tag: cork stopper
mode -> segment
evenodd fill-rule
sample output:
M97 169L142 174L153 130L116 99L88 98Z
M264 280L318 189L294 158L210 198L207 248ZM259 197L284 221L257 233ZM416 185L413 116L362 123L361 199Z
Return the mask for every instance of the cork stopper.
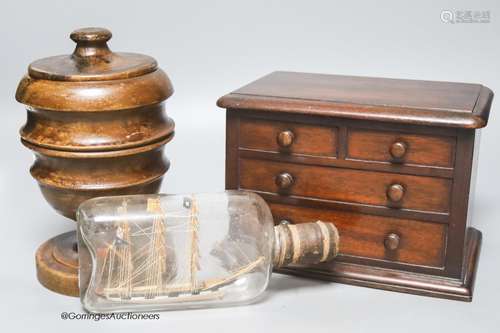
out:
M334 258L339 253L339 236L338 231L334 224L319 221L311 223L305 223L296 225L290 224L281 224L274 227L275 235L275 239L273 265L278 268L293 264L316 264L328 261Z

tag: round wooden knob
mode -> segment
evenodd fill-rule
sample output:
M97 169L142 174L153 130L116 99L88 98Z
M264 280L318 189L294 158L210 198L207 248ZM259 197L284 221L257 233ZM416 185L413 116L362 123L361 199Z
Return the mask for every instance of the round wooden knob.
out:
M385 237L384 241L384 245L387 250L389 250L393 251L399 248L400 242L400 237L398 234L394 233L390 233Z
M101 41L105 42L112 38L112 33L108 29L102 28L92 27L90 28L84 28L78 29L74 31L70 34L70 38L74 41L78 43L85 42L94 42Z
M288 148L289 147L293 144L294 138L294 134L293 132L289 130L285 130L285 131L280 132L277 137L277 141L280 147L284 148Z
M406 143L398 141L392 144L389 150L391 156L396 159L400 159L404 157L407 152L407 147Z
M275 180L276 185L281 189L287 189L291 187L294 183L294 179L292 175L288 173L284 172L278 175Z
M402 200L404 196L405 192L405 191L404 187L400 184L393 184L388 188L387 193L387 198L393 202L398 202Z
M77 44L73 54L74 58L84 61L95 60L92 58L101 57L105 58L111 56L111 52L107 45L107 41L111 39L112 33L108 30L104 28L84 28L73 31L69 37Z

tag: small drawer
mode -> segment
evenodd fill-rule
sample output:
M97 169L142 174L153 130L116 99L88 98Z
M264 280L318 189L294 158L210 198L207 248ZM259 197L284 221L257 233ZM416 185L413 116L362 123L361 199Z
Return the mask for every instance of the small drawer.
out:
M242 158L240 162L240 187L244 189L294 196L315 198L327 200L389 207L394 208L404 208L413 210L445 213L449 211L451 179L428 177L349 169L295 164L282 162L248 159Z
M295 155L307 155L327 157L335 157L337 152L337 128L287 122L283 122L254 119L240 119L240 135L239 144L240 148L261 151L285 153Z
M340 236L340 254L345 255L417 265L436 267L443 267L447 232L447 226L443 224L422 222L415 220L401 219L333 210L312 208L271 203L270 207L276 224L286 220L290 223L301 223L319 220L332 222L337 226Z
M353 160L391 163L395 164L416 165L447 168L453 168L454 164L455 144L456 139L453 137L447 137L410 134L395 132L390 132L355 129L348 129L347 150L347 158Z

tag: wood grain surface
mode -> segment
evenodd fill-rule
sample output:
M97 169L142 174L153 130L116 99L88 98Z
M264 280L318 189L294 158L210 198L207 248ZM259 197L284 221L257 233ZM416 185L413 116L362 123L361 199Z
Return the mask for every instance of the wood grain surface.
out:
M425 211L449 212L451 181L447 179L415 176L378 172L314 166L268 161L245 159L240 159L240 188L265 192L280 193L285 196L300 196L338 201L360 203L364 204ZM387 191L392 184L401 184L405 189L405 193L401 201L397 203L391 202L387 196ZM295 183L283 191L276 184L276 177L282 173L289 173L293 178Z
M335 157L337 153L337 128L327 127L289 122L276 122L263 120L249 119L245 119L240 122L240 147L246 149L273 152L280 152L293 155L309 155L331 157ZM284 131L291 131L293 134L293 140L289 147L281 147L278 142L278 135Z
M364 77L288 72L278 71L263 77L219 99L217 104L225 109L256 110L283 113L281 112L315 115L353 119L360 119L422 125L465 128L483 128L487 122L493 94L487 87L477 84Z
M270 207L276 223L286 220L296 224L306 223L316 219L333 223L339 231L340 241L340 254L420 265L439 267L443 267L446 244L446 225L372 215L326 209L318 209L272 203ZM396 249L392 250L386 248L385 243L386 238L393 233L400 237L400 241Z
M434 167L452 168L454 164L454 150L456 139L449 137L444 137L393 132L387 131L375 131L356 129L349 129L347 141L347 158L350 159L391 163L397 163L409 165L421 165ZM406 146L405 151L402 157L398 158L391 156L391 146L395 143L400 143Z

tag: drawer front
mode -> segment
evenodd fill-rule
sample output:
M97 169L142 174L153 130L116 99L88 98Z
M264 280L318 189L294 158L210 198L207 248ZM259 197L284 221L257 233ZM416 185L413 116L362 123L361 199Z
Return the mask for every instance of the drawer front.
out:
M240 159L240 188L266 192L336 201L409 209L421 211L440 212L449 212L451 180L447 179L378 172L295 164L262 160Z
M239 146L242 148L261 151L286 153L300 155L309 155L327 157L335 157L337 152L337 130L336 128L313 125L252 119L240 119L240 139Z
M388 132L354 129L348 129L347 150L347 158L357 160L400 164L430 166L448 168L453 168L454 162L455 142L455 138L451 137L445 137L421 135L392 132Z
M413 220L400 219L333 210L310 208L271 203L270 206L276 223L285 220L295 223L301 223L319 220L332 222L338 227L340 238L340 253L345 255L417 265L437 267L444 267L444 262L447 230L447 226L443 224L430 223Z

